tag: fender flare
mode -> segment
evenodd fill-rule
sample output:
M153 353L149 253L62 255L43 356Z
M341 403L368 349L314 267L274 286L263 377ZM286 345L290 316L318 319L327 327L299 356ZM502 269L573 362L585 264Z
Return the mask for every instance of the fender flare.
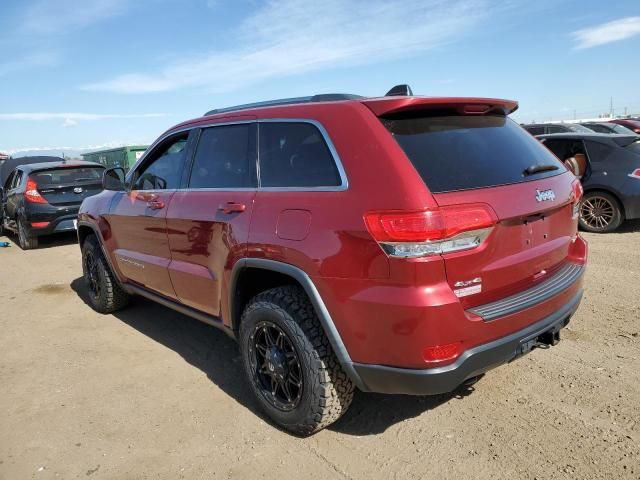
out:
M237 280L241 271L246 268L253 268L278 272L293 278L300 284L307 294L312 304L323 329L340 364L345 372L358 388L364 391L368 390L353 366L353 362L325 304L312 280L306 272L299 268L287 263L267 259L251 258L241 258L234 264L231 275L229 294L229 303L231 326L234 332L237 326L235 321L236 315L234 311L234 298Z
M86 227L92 230L97 239L104 258L109 268L116 279L121 286L124 283L120 277L116 268L115 270L110 257L107 253L104 246L104 241L102 235L100 231L95 224L89 222L83 221L78 221L78 241L80 240L79 235L80 227Z

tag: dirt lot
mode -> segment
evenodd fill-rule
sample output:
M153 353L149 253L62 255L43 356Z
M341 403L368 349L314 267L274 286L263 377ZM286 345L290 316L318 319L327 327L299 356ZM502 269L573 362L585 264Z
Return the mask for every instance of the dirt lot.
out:
M640 478L640 223L635 223L607 236L587 235L592 252L583 303L557 348L535 351L521 360L491 372L471 391L429 398L359 394L348 414L332 427L308 439L295 438L273 427L257 411L244 380L235 343L217 330L144 300L114 316L97 315L84 303L79 250L72 236L49 242L37 251L24 252L14 245L0 252L0 479L57 478L276 478L454 478L459 479Z

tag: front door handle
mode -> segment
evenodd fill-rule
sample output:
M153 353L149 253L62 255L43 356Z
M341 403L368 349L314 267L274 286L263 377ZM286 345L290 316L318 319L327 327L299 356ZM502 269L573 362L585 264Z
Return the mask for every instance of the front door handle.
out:
M148 202L147 203L147 207L151 209L157 210L162 209L165 207L165 203L159 200L153 200Z
M246 205L241 203L232 202L228 202L219 206L218 210L220 210L227 214L244 212L246 209Z

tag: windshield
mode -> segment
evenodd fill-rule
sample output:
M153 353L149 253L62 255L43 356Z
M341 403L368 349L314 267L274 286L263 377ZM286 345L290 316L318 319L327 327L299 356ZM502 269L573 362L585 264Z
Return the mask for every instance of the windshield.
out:
M67 167L63 168L46 170L33 173L30 175L36 182L40 186L48 185L69 184L88 182L100 182L102 178L103 167L88 167L76 168Z
M482 116L429 116L401 119L381 119L384 124L404 151L430 190L435 193L517 183L556 175L567 171L554 155L538 141L513 121L503 116L486 115ZM558 167L553 169L530 168L537 165Z

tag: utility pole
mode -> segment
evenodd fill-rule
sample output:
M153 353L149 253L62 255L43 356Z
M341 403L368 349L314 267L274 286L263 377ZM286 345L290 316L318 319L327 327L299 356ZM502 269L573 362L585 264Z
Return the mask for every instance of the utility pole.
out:
M610 110L609 114L610 118L613 118L613 99L614 98L610 97Z

